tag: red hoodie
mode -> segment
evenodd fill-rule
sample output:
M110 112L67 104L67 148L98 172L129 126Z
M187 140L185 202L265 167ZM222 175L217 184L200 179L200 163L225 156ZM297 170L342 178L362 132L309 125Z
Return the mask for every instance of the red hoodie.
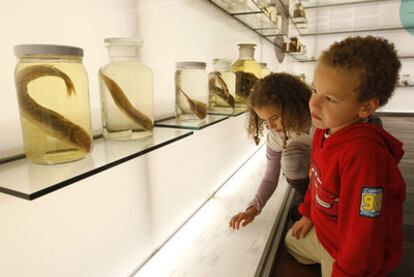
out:
M403 202L405 198L405 183L398 168L398 163L403 156L402 143L381 128L368 123L359 123L344 128L324 139L325 130L316 129L312 146L312 161L310 169L310 184L304 201L299 208L300 213L312 220L318 239L331 256L335 259L332 270L332 276L385 276L399 264L402 254L402 228Z

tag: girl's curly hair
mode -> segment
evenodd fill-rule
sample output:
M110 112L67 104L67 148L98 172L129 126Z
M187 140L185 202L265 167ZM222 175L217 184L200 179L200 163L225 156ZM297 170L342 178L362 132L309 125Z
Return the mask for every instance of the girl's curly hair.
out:
M285 134L285 144L288 138L288 132L293 132L299 134L307 130L311 124L310 112L308 103L311 96L311 89L297 77L286 73L273 73L258 81L255 86L249 97L249 105L247 131L249 136L253 138L256 144L259 144L260 138L263 134L264 125L264 121L259 118L254 109L269 106L274 106L280 111L280 115L282 127Z
M371 36L361 37L349 37L339 42L333 43L327 50L323 52L318 61L322 63L340 70L348 72L356 73L358 77L358 81L355 93L358 101L362 102L374 98L378 98L380 107L385 105L390 97L391 97L398 79L398 74L401 64L398 57L393 43L384 38Z

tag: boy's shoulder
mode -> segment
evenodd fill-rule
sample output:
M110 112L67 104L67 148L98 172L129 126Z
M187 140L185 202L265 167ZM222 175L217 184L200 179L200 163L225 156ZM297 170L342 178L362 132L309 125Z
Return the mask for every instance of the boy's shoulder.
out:
M397 162L400 160L404 152L402 148L402 143L390 134L380 127L372 124L364 123L358 123L339 131L331 137L332 139L329 143L332 145L339 146L344 150L343 153L347 153L349 155L362 155L364 154L374 156L374 154L382 154L387 155L389 154L395 158Z

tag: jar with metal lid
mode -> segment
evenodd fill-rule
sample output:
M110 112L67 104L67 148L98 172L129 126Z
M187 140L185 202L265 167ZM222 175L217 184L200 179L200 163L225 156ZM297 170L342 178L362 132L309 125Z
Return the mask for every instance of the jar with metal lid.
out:
M231 62L227 60L219 59L214 59L213 62L214 71L209 73L209 109L213 111L224 112L228 110L233 110L235 106L235 95L236 75L231 70Z
M261 70L260 66L255 59L254 55L256 44L248 43L242 43L238 44L239 48L239 56L238 60L234 62L232 66L232 70L236 75L236 105L245 106L248 102L248 98L251 91L259 78L261 78Z
M207 75L205 69L207 64L203 62L188 61L190 62L177 62L176 65L175 79L176 97L176 103L175 107L176 113L176 118L180 120L203 120L207 115L208 102L209 98Z
M107 48L109 59L109 63L103 66L99 72L99 78L102 108L103 135L105 139L128 140L141 139L152 135L153 123L153 75L152 70L141 62L140 57L140 50L144 42L135 38L106 38L104 42Z
M15 70L15 79L25 152L28 159L34 163L47 164L56 164L81 159L88 155L92 148L92 132L87 73L82 63L83 49L75 47L60 45L36 44L15 45L14 52L18 60Z

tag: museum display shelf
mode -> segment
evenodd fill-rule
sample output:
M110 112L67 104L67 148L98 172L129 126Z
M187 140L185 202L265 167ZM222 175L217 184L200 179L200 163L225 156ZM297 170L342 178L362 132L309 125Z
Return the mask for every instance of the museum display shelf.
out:
M106 140L99 138L94 140L93 149L89 156L81 160L61 164L49 165L40 165L29 162L26 158L22 157L6 162L0 163L0 192L19 197L28 200L32 200L77 182L88 177L123 163L169 144L187 137L194 133L188 130L184 130L161 128L153 128L153 136L139 140L124 141Z
M164 119L158 120L155 122L155 126L158 127L176 128L180 129L199 130L200 130L207 127L222 121L228 118L228 116L212 115L208 114L205 119L199 120L181 120L176 118L175 116Z

